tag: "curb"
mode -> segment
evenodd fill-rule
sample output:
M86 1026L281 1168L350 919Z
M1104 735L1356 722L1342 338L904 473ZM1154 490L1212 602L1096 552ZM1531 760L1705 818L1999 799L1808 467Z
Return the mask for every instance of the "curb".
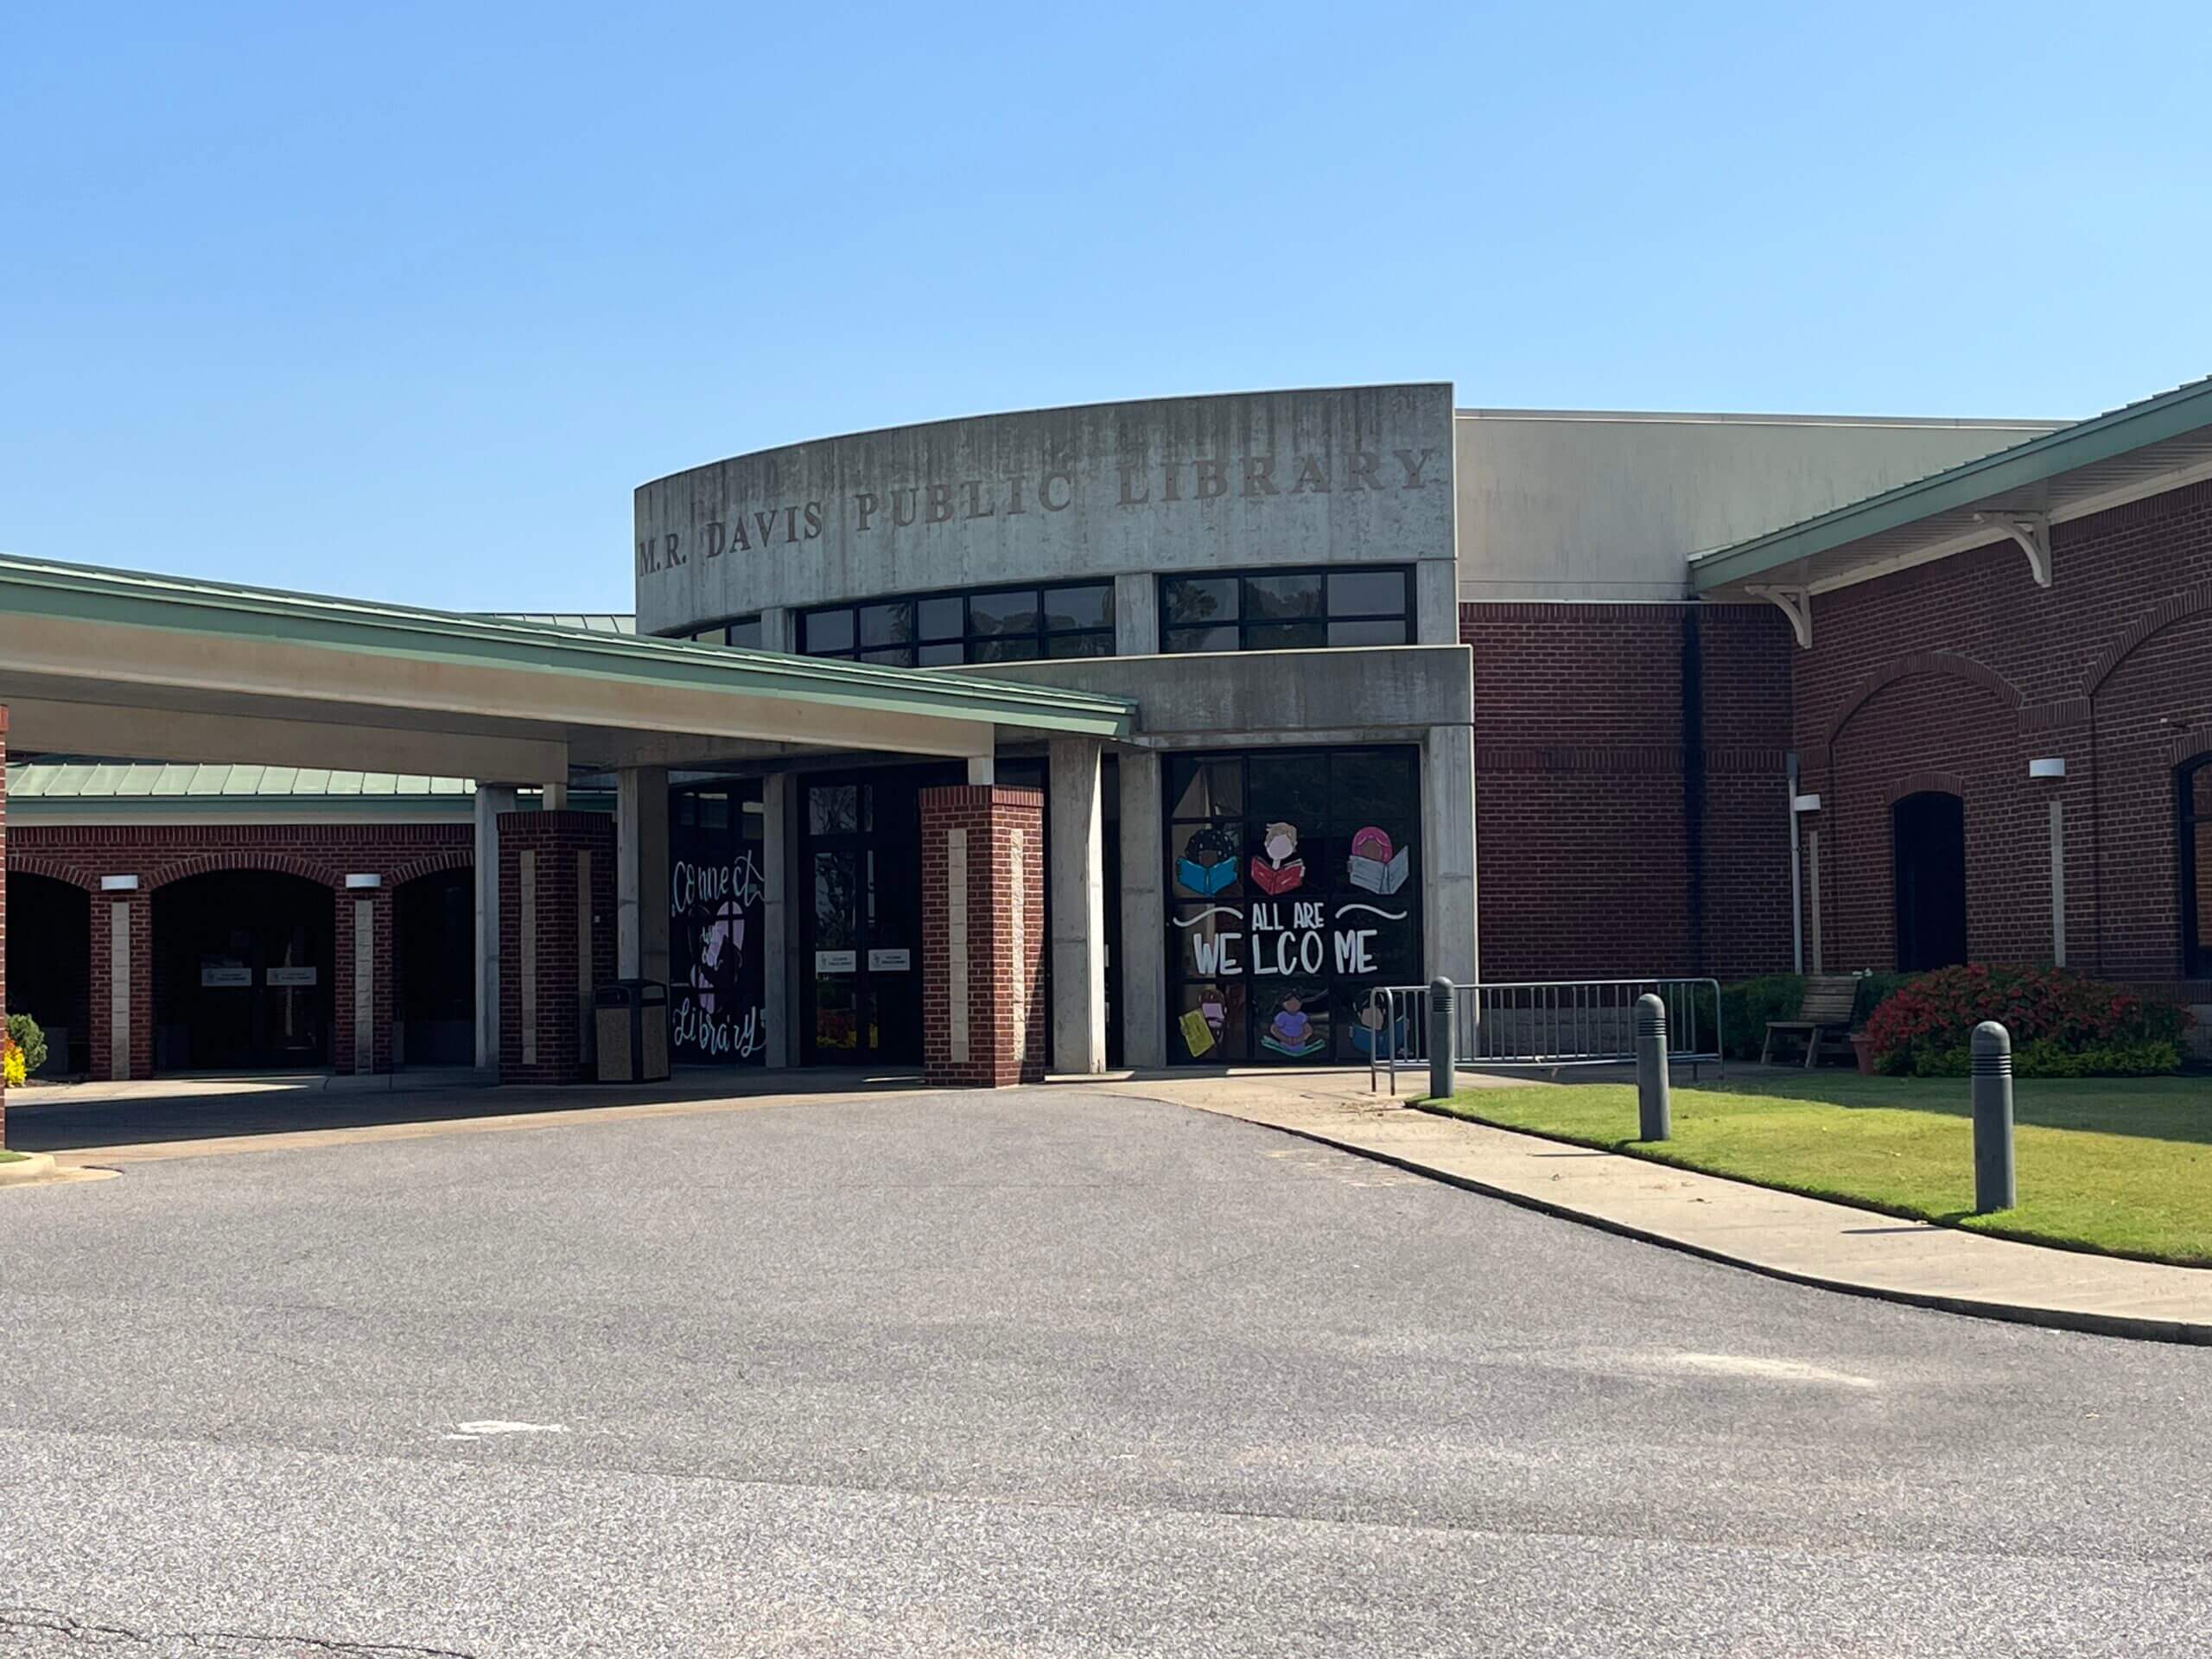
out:
M1484 1181L1309 1129L1291 1128L1225 1111L1226 1116L1540 1213L1785 1282L1868 1299L1993 1320L2101 1336L2189 1345L2212 1345L2212 1325L2184 1320L2113 1314L1953 1296L1827 1276L1785 1268Z
M54 1157L44 1154L25 1154L20 1159L0 1162L0 1187L29 1184L49 1179L57 1173Z

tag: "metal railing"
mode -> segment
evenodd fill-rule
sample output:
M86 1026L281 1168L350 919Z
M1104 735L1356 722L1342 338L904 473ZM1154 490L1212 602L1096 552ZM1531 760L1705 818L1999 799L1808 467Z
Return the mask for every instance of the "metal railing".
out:
M1645 994L1657 995L1666 1007L1669 1063L1696 1065L1710 1062L1725 1070L1719 981L1707 977L1651 978L1463 985L1453 987L1456 1069L1554 1071L1575 1066L1635 1064L1635 1002ZM1370 1089L1387 1074L1394 1096L1398 1071L1427 1067L1428 986L1376 988L1370 994L1360 1020L1370 1033Z

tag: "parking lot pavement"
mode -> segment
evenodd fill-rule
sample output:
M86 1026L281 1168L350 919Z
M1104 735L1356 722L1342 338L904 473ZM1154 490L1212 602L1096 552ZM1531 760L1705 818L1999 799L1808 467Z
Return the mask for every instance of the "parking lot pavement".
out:
M2202 1450L2212 1425L2212 1355L1875 1304L1763 1279L1544 1217L1234 1120L1077 1087L982 1095L874 1096L722 1114L583 1119L526 1135L450 1134L129 1165L116 1180L0 1192L0 1653L1550 1654L2185 1653L2207 1650Z

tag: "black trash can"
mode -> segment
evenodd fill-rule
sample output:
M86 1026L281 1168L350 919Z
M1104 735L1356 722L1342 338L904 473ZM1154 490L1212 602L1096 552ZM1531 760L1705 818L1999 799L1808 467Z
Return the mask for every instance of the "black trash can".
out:
M668 1010L668 990L665 983L643 979L618 980L598 988L594 996L598 1080L605 1082L641 1082L665 1080L670 1075Z

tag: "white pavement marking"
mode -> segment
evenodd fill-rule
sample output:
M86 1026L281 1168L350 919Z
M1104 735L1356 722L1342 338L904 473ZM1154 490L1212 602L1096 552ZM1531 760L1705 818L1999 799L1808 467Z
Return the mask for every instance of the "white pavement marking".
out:
M563 1433L569 1432L566 1426L558 1424L538 1424L507 1420L479 1420L455 1423L452 1431L443 1433L442 1438L448 1440L471 1440L493 1436L518 1434Z
M1879 1385L1873 1378L1833 1370L1802 1362L1732 1355L1682 1353L1666 1357L1663 1362L1676 1369L1713 1375L1871 1389Z

